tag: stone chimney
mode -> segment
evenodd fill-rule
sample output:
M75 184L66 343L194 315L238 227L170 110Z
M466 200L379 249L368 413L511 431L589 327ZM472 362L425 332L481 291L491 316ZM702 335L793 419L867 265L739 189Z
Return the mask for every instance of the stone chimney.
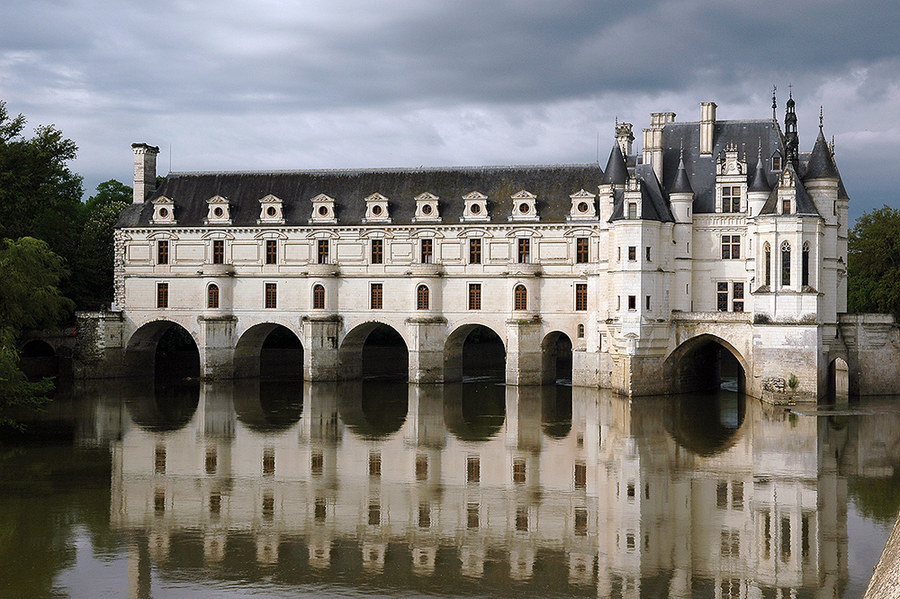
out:
M145 143L133 143L132 146L134 157L133 203L143 203L148 198L150 194L156 187L156 170L157 156L159 152L159 148Z
M625 122L617 123L615 132L616 134L616 140L623 155L627 157L632 154L632 143L634 139L632 123Z
M651 164L658 180L662 182L663 158L663 131L665 124L675 122L675 113L671 112L662 112L658 113L651 113L651 124L650 128L643 129L643 164Z
M716 119L716 111L717 105L713 102L701 102L700 133L700 149L699 151L701 155L712 155L714 144L714 131Z

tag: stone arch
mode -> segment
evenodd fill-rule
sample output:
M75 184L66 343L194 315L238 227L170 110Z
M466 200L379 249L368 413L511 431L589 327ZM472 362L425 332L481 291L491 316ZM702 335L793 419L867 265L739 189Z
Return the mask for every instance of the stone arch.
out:
M54 346L42 339L30 339L23 344L19 352L19 366L29 379L38 379L44 377L53 377L59 375L59 357Z
M487 357L487 362L483 364L486 376L490 376L496 370L505 371L505 367L507 351L503 336L499 334L490 326L478 323L468 323L459 326L450 333L444 344L444 382L451 382L461 381L472 365L466 360L465 347L467 342L473 334L486 339L485 345L486 349L493 349ZM502 364L494 363L499 361L500 350L502 350ZM487 348L488 343L493 347Z
M542 361L542 372L541 379L543 384L554 384L558 380L565 380L571 383L572 375L572 352L573 344L571 339L566 333L559 331L552 331L545 336L541 343Z
M173 382L190 378L200 378L200 364L199 343L195 333L176 322L168 320L154 320L141 326L133 332L126 343L123 363L125 377L147 377L155 375L164 382Z
M343 380L352 380L366 377L396 379L408 379L409 345L402 333L390 325L376 321L368 321L357 325L343 337L338 351L339 375ZM378 349L374 349L377 343Z
M848 401L850 393L850 370L848 362L841 355L833 359L829 362L827 376L827 383L825 399L828 401Z
M234 378L250 378L257 377L290 379L289 378L302 378L303 368L303 349L301 341L295 332L281 324L266 322L251 326L242 333L234 349Z
M717 389L723 375L723 357L726 353L724 366L728 367L727 358L731 356L737 364L737 382L739 390L743 390L748 367L747 360L729 341L715 335L704 333L686 340L668 355L663 365L663 378L670 386L670 392L681 393Z

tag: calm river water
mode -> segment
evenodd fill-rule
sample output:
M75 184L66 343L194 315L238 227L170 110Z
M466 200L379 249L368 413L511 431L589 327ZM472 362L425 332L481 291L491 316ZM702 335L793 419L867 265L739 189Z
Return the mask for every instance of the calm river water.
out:
M154 392L152 384L105 383L62 396L29 428L40 436L0 444L0 597L264 597L555 596L714 598L861 597L900 505L900 398L852 404L850 410L800 409L790 412L729 393L629 401L606 392L566 387L510 388L485 382L424 386L379 382L348 384L266 384L244 381Z

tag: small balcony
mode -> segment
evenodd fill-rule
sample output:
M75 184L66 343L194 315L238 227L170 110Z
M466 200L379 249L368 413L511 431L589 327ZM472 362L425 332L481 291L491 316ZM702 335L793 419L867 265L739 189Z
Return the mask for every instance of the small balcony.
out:
M335 264L327 264L311 263L307 265L306 270L308 276L321 277L337 276L340 271L339 266Z
M508 264L508 276L513 277L532 277L541 276L542 272L541 265L536 263L522 263L514 262Z
M217 277L234 276L235 272L235 267L231 264L226 264L204 264L202 268L202 276Z
M412 263L408 271L410 275L418 277L438 277L443 276L444 272L442 265L435 263Z

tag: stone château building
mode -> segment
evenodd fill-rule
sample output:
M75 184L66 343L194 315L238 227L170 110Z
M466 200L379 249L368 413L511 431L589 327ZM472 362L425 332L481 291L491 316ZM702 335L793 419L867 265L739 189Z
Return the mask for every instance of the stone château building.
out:
M410 382L459 381L463 342L478 327L491 328L504 343L508 384L535 384L555 378L552 356L561 338L571 340L574 385L609 387L633 396L696 388L722 350L734 355L744 373L747 391L754 395L795 375L800 393L824 394L830 364L848 357L838 314L845 312L848 196L821 126L810 153L800 151L794 100L789 98L783 128L774 116L757 120L718 120L716 103L701 102L699 122L677 122L672 112L654 113L637 152L631 123L618 123L607 165L173 173L156 186L156 147L135 143L134 205L122 214L116 232L115 309L122 311L118 337L127 366L145 362L163 330L172 323L185 327L197 343L205 377L252 376L264 338L278 325L294 332L303 345L303 375L311 381L358 377L362 345L374 327L389 326L402 336L408 350Z

